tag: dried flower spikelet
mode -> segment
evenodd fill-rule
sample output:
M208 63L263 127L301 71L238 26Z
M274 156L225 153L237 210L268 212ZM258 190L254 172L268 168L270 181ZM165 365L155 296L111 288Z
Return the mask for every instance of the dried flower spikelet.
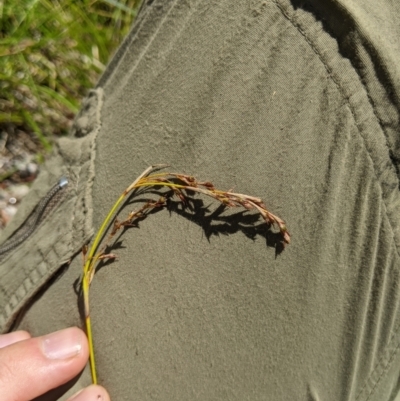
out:
M119 229L121 226L121 225L118 219L116 217L113 223L113 227L111 231L110 236L116 235L115 234Z
M290 244L291 240L289 232L286 229L285 232L283 234L283 239L286 244Z
M254 208L252 204L247 201L243 201L242 203L241 201L241 204L245 209L250 210Z
M186 184L186 185L194 187L197 187L197 183L195 178L192 176L183 175L179 174L175 174L176 179L177 178Z
M215 189L214 185L210 182L206 181L207 182L198 182L198 185L204 186L206 188L212 191L212 190L216 190Z

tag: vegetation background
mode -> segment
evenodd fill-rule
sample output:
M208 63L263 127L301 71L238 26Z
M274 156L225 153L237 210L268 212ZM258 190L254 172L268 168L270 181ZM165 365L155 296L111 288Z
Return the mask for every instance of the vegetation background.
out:
M0 227L4 225L2 213L10 203L17 204L22 196L13 196L6 189L18 183L27 184L35 178L41 163L51 150L54 137L67 134L81 101L91 87L95 85L106 64L127 33L140 6L141 0L0 0Z

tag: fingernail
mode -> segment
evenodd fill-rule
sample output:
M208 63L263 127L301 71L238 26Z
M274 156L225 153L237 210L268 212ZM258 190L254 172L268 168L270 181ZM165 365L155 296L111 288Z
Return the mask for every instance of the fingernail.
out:
M67 359L75 356L79 354L82 349L82 345L83 335L78 329L74 328L67 329L52 333L44 337L43 336L42 344L44 355L49 359Z

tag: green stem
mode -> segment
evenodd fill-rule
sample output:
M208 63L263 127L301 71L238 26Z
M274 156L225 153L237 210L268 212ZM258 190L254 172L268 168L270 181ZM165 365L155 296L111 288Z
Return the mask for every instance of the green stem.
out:
M91 327L91 323L90 316L89 316L85 318L86 322L86 326L88 339L89 347L90 363L92 382L93 384L97 384L97 376L95 360L94 354L93 339Z
M85 265L84 272L88 272L92 264L95 253L106 229L111 219L123 200L127 194L123 192L111 209L106 217L97 233L92 246L91 246Z
M84 300L85 318L86 328L89 345L89 355L92 379L93 384L97 384L97 377L94 352L93 340L90 316L89 299L89 293L90 283L93 276L93 270L95 267L95 262L97 261L96 252L106 230L112 218L125 198L136 186L136 184L152 170L156 168L162 167L162 164L158 166L152 166L145 170L120 196L114 204L104 220L96 235L88 254L83 269L82 288Z
M95 259L94 256L102 237L114 213L122 202L126 195L124 192L118 199L103 222L96 236L85 263L83 273L82 286L84 301L85 317L86 329L89 346L89 356L92 380L92 384L97 384L97 379L92 332L89 305L89 294L90 280L94 266Z

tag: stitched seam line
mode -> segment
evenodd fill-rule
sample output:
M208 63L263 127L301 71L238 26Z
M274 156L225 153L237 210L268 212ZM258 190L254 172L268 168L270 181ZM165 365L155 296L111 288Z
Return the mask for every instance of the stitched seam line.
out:
M350 111L367 154L372 164L375 177L383 193L382 187L375 168L375 164L369 151L365 144L365 140L360 131L355 112L353 107L341 86L340 82L335 79L332 68L326 64L321 54L299 24L298 25L276 0L270 0L275 4L282 14L298 31L303 37L317 56L330 76L329 77L338 89ZM379 383L384 375L389 369L396 353L397 353L400 347L400 343L398 342L394 350L388 354L391 355L386 362L384 361L385 357L383 356L379 359L369 376L356 396L356 400L358 401L368 383L374 383L368 395L366 401L370 399ZM383 131L381 121L377 114L366 89L367 98L374 115ZM400 322L396 327L388 343L390 345L395 338L400 328ZM381 365L383 369L376 381L371 376ZM389 218L387 214L387 210L385 201L382 197L386 217L388 221L394 238L394 232ZM395 246L396 254L400 256L397 246ZM388 144L386 135L385 134L386 145Z
M22 305L26 302L27 293L30 292L29 299L37 292L35 291L26 291L24 280L16 289L10 296L10 300L14 297L18 300L17 304L13 305L11 301L4 305L3 311L1 315L4 321L4 326L0 328L7 331L14 320L14 317L18 314L21 309ZM47 259L44 254L42 258L42 262L46 267L46 271L42 274L38 268L33 268L25 278L30 277L34 271L36 272L41 280L48 274L49 269L49 265ZM22 289L26 292L22 297L17 294ZM50 248L47 254L51 252L54 249ZM6 313L8 308L12 313Z
M152 34L148 42L141 51L137 58L133 67L131 67L132 70L136 69L141 62L143 58L147 53L148 50L151 46L158 33L163 26L169 15L175 7L178 1L179 0L173 0L172 4L165 15L161 19L158 26ZM101 79L100 85L103 87L108 85L111 79L113 78L111 73L106 80ZM122 63L125 56L127 55L125 51L118 60L118 63L113 67L116 69ZM133 40L136 38L134 37L131 39ZM138 34L136 33L135 37Z
M388 130L384 128L386 127L382 119L378 114L377 109L375 105L376 103L371 96L371 91L369 91L367 86L365 77L357 72L357 68L353 67L357 74L360 80L364 87L366 96L371 107L371 109L375 117L378 122L381 129L384 134L386 145L389 151L391 150L389 142L389 137ZM363 31L359 30L358 32L361 39L362 43L368 47L368 44ZM322 19L318 11L314 10L315 16L316 14L321 21ZM400 176L397 174L396 175L398 181L398 185L400 188ZM392 163L396 170L396 172L398 171L398 167L392 161ZM306 34L303 34L300 27L298 27L299 31L302 35L306 37ZM340 84L333 79L332 79L339 88ZM346 95L345 97L343 93L343 97L347 100ZM276 4L275 1L277 0L271 0ZM321 56L321 61L324 63ZM281 10L283 13L285 11ZM294 22L295 27L297 27Z
M94 130L95 134L91 140L89 153L87 158L82 165L82 160L77 160L72 167L70 165L70 176L74 165L79 167L79 172L77 176L77 181L75 185L75 192L76 196L71 227L72 232L71 235L71 241L73 245L76 241L76 235L74 235L73 223L76 219L77 211L79 210L78 203L81 199L78 195L77 190L79 186L79 181L82 169L82 166L88 163L90 167L94 160L94 151L98 132L101 125L100 116L100 112L97 110L97 117L96 126ZM21 287L25 285L23 281L9 298L11 299L14 295L18 301L18 305L14 306L9 302L4 305L3 311L0 316L2 316L5 323L3 329L8 327L7 322L10 324L10 317L14 316L19 313L22 304L26 302L36 293L37 289L26 291L23 296L19 296L18 292ZM47 276L51 268L45 256L42 256L42 261L46 266L46 271L43 275L38 268L34 267L29 273L28 278L35 271L41 279ZM99 89L97 93L98 99L97 108L102 108L102 98L98 98L103 96L102 91L99 95ZM6 309L9 308L12 312L11 314L7 314ZM49 252L54 251L54 247L50 247ZM69 254L71 251L71 245L68 252ZM86 190L83 195L86 196Z
M400 344L398 343L394 350L391 352L390 357L387 362L378 378L373 385L365 401L371 400L370 399L372 395L373 395L376 388L381 381L384 375L389 369L393 361L395 356L398 352L400 348ZM367 379L366 382L356 397L357 401L366 387L367 386L367 382L371 380L372 379ZM382 361L383 357L382 357L377 364L372 372L372 373L376 371L378 367L382 364L383 365ZM396 330L397 332L398 327L398 325Z

